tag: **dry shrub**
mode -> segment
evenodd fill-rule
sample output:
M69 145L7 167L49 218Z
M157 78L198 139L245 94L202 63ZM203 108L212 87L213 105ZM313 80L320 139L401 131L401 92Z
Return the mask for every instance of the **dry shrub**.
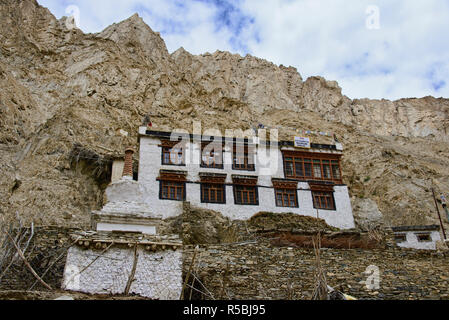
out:
M100 155L93 151L86 148L79 144L75 144L69 154L68 157L72 168L77 168L89 171L91 176L100 184L106 185L110 182L112 162L112 157Z

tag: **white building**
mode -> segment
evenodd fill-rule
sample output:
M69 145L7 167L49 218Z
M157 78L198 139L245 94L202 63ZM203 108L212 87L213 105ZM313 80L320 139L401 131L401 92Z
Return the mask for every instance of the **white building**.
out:
M188 201L194 206L217 211L231 219L246 220L259 212L288 213L323 218L329 225L344 229L354 228L354 221L347 186L342 183L341 168L342 151L337 150L337 145L325 145L311 144L309 149L295 148L293 141L265 142L254 139L240 139L224 137L210 137L155 131L150 131L143 127L139 129L140 143L138 181L133 184L133 194L128 196L133 205L133 213L140 211L142 217L163 219L182 215L182 201ZM124 206L113 204L110 208ZM108 189L114 189L114 182ZM140 226L134 226L139 230L143 230ZM109 224L108 231L112 228Z
M441 241L440 232L439 233L440 227L437 225L432 225L428 226L411 226L393 227L392 229L394 233L396 243L399 247L408 248L428 250L436 250L436 242Z
M300 141L306 148L295 148L293 142L261 141L257 139L243 139L172 134L167 132L148 131L146 127L140 127L139 132L140 140L138 179L133 171L133 148L125 150L125 158L114 161L112 181L106 190L107 202L101 211L93 212L92 221L95 232L75 235L78 247L71 248L68 254L63 285L65 289L91 293L133 293L155 299L179 299L182 288L182 242L177 235L163 236L158 230L164 219L181 215L183 211L183 201L189 201L191 205L216 211L232 219L248 219L258 212L291 213L322 218L330 225L343 229L354 228L354 221L347 186L342 183L340 163L342 153L336 145L308 145L307 139Z

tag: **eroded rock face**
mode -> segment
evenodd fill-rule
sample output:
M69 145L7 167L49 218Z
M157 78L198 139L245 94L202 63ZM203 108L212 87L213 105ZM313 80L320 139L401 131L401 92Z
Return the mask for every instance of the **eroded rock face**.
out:
M384 221L382 213L378 209L376 202L370 199L354 199L352 204L353 206L354 212L356 212L354 219L355 219L356 226L360 229L364 231L369 231L375 229L382 228L384 225Z
M81 30L68 28L66 19L58 20L46 9L33 0L2 0L0 4L0 140L0 195L5 201L0 209L5 216L19 215L37 223L57 225L89 225L90 211L102 209L105 186L96 179L102 168L82 165L82 160L74 166L67 157L76 143L101 155L120 155L128 144L137 147L137 129L146 114L151 114L155 130L192 129L192 121L201 121L203 128L234 129L247 129L258 123L280 128L280 139L291 139L296 133L294 128L335 132L345 148L343 167L345 179L353 196L369 198L376 202L387 224L428 223L437 222L430 190L432 178L438 193L449 191L449 119L449 100L430 97L395 101L362 99L352 100L344 96L336 82L314 76L304 81L296 69L277 65L250 55L244 57L219 50L212 54L192 55L181 48L170 55L159 34L155 32L136 15L97 34L83 34ZM74 218L66 221L63 212L71 211ZM16 187L15 176L20 176L21 185ZM324 137L311 137L316 142L321 142ZM128 137L119 134L120 129L129 133Z

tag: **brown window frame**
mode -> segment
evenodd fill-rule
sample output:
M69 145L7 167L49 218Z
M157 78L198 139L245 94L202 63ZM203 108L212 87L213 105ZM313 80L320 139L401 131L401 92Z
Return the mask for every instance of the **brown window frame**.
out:
M324 154L289 151L283 151L284 176L289 179L308 180L314 180L331 181L337 183L342 183L341 164L341 155Z
M187 200L186 199L186 182L167 180L160 180L160 187L159 198L162 200L183 201ZM170 190L174 189L174 197L169 196L172 194ZM164 187L167 187L167 193L165 196L164 191ZM180 199L179 196L179 191L177 190L181 190L180 194L182 195Z
M420 234L416 234L416 235L418 242L432 242L432 238L430 233L418 233ZM427 239L422 239L424 237Z
M203 203L222 204L226 204L226 190L225 184L212 183L208 182L203 182L205 183L201 183L201 202ZM215 200L211 200L211 195L214 195ZM221 199L220 201L220 197L221 195Z
M181 142L182 141L177 141L163 140L160 146L162 150L161 153L161 164L163 165L176 166L185 166L185 148L187 147L183 143L176 154L178 155L177 161L179 159L179 155L181 155L181 163L176 162L172 162L171 156L172 152L173 149L178 146Z
M237 163L237 151L242 148L242 146L234 146L232 154L232 169L234 170L245 171L255 171L255 160L256 150L254 146L243 145L243 150L243 158L239 158L239 160L243 160L243 163ZM252 164L249 163L250 156L252 156L253 160L252 159Z
M334 197L334 193L331 191L312 190L313 207L319 210L323 210L336 211L336 206ZM322 200L325 199L324 201Z
M398 243L406 242L407 241L406 236L407 235L403 233L401 234L395 234L394 237L395 242Z
M299 207L298 202L297 191L296 189L286 188L275 188L275 198L276 206L279 207L284 207L297 208ZM281 200L282 204L281 205L277 196L281 196ZM294 205L291 205L291 197L293 197ZM285 202L285 196L287 196L287 205Z
M234 188L234 201L236 205L247 205L258 206L259 204L258 188L257 186L249 185L234 185L233 190ZM253 194L253 198L254 200L253 202L249 201L251 200L251 194ZM239 198L238 193L241 193ZM247 200L246 204L244 200L245 199ZM240 202L239 200L240 197Z
M209 142L211 143L202 143L201 152L200 158L201 157L200 167L204 168L223 169L224 169L224 155L223 157L224 150L224 146L213 142ZM214 147L207 155L208 160L212 159L213 159L212 164L208 161L207 164L204 160L204 149L209 146L211 146L211 145ZM221 151L216 151L216 148L220 148L221 146Z

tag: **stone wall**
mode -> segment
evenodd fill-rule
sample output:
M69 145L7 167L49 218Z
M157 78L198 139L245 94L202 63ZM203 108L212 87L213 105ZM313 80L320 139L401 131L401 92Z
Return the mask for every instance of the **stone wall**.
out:
M73 274L76 270L80 271L101 254L103 250L83 249L75 245L72 234L81 231L78 229L48 226L35 228L34 236L25 254L30 264L39 276L57 292L61 289L76 290L76 284L78 280L82 292L86 293L111 294L123 294L134 259L134 248L113 246L84 271L68 284L70 277L66 277L66 283L63 283L64 272ZM153 252L147 252L139 248L135 275L136 281L130 286L130 293L153 299L178 299L181 293L182 279L182 250L173 251L169 250ZM40 284L18 257L9 268L0 282L0 291L22 290L47 291L45 287Z
M134 259L134 249L125 247L113 247L106 251L82 248L75 246L70 248L67 259L64 275L63 289L94 294L109 294L116 295L125 293L125 289L132 274ZM170 250L155 252L147 252L141 245L137 251L136 257L137 261L134 279L130 287L129 294L134 294L153 299L168 300L175 300L180 298L182 282L181 274L182 254L181 250L174 251Z
M280 247L272 245L267 239L256 238L253 243L237 245L201 245L194 264L193 271L215 298L230 299L310 299L314 284L315 258L313 249ZM374 250L350 249L322 249L321 260L330 286L361 299L449 299L449 269L448 264L449 253L444 252L406 249L395 247L391 244L387 248ZM49 268L43 279L55 289L61 288L68 247L74 244L69 235L75 230L54 227L36 228L34 237L26 256L37 273L41 275ZM0 290L28 290L36 280L21 262L17 261L10 269L0 283ZM139 264L136 270L136 276L140 279L145 279L145 287L151 287L148 274L155 270L156 259L164 257L148 253L148 263ZM368 275L363 273L372 265L379 267L380 277L380 288L376 290L368 290L365 286ZM167 259L182 259L182 267L185 275L191 263L195 246L184 246L182 255L180 250L170 253L178 255ZM104 268L110 268L111 263L126 264L115 260L105 258ZM141 293L147 290L136 286L131 288L131 293ZM193 286L200 291L206 291L197 281ZM158 271L160 276L167 271L165 265ZM74 246L71 250L77 254L83 250ZM32 290L45 290L39 283ZM95 255L97 251L89 249L83 252ZM127 269L133 260L132 256L126 263ZM126 249L129 256L134 249ZM175 282L182 286L180 279ZM115 283L106 279L105 283ZM116 285L117 291L123 287ZM199 294L192 297L200 298ZM206 299L211 297L203 294Z
M49 226L44 227L36 227L34 231L34 235L25 254L28 261L37 274L41 276L45 282L55 289L60 289L68 248L74 244L70 237L70 233L79 230L61 227ZM42 290L44 288L34 277L26 267L20 258L16 257L14 262L9 268L0 282L0 290Z
M268 241L243 245L214 245L202 246L196 255L195 272L206 288L197 283L194 287L204 292L210 291L215 299L310 299L314 288L315 256L313 249L280 247L274 247ZM386 249L372 250L352 249L348 250L334 249L321 249L321 260L329 285L359 299L449 299L448 253L421 251L390 247ZM372 271L379 267L379 288L371 290L366 289L366 281L371 274L365 274L367 268ZM191 263L194 250L193 246L184 248L184 273ZM211 295L205 294L202 299L211 299Z

